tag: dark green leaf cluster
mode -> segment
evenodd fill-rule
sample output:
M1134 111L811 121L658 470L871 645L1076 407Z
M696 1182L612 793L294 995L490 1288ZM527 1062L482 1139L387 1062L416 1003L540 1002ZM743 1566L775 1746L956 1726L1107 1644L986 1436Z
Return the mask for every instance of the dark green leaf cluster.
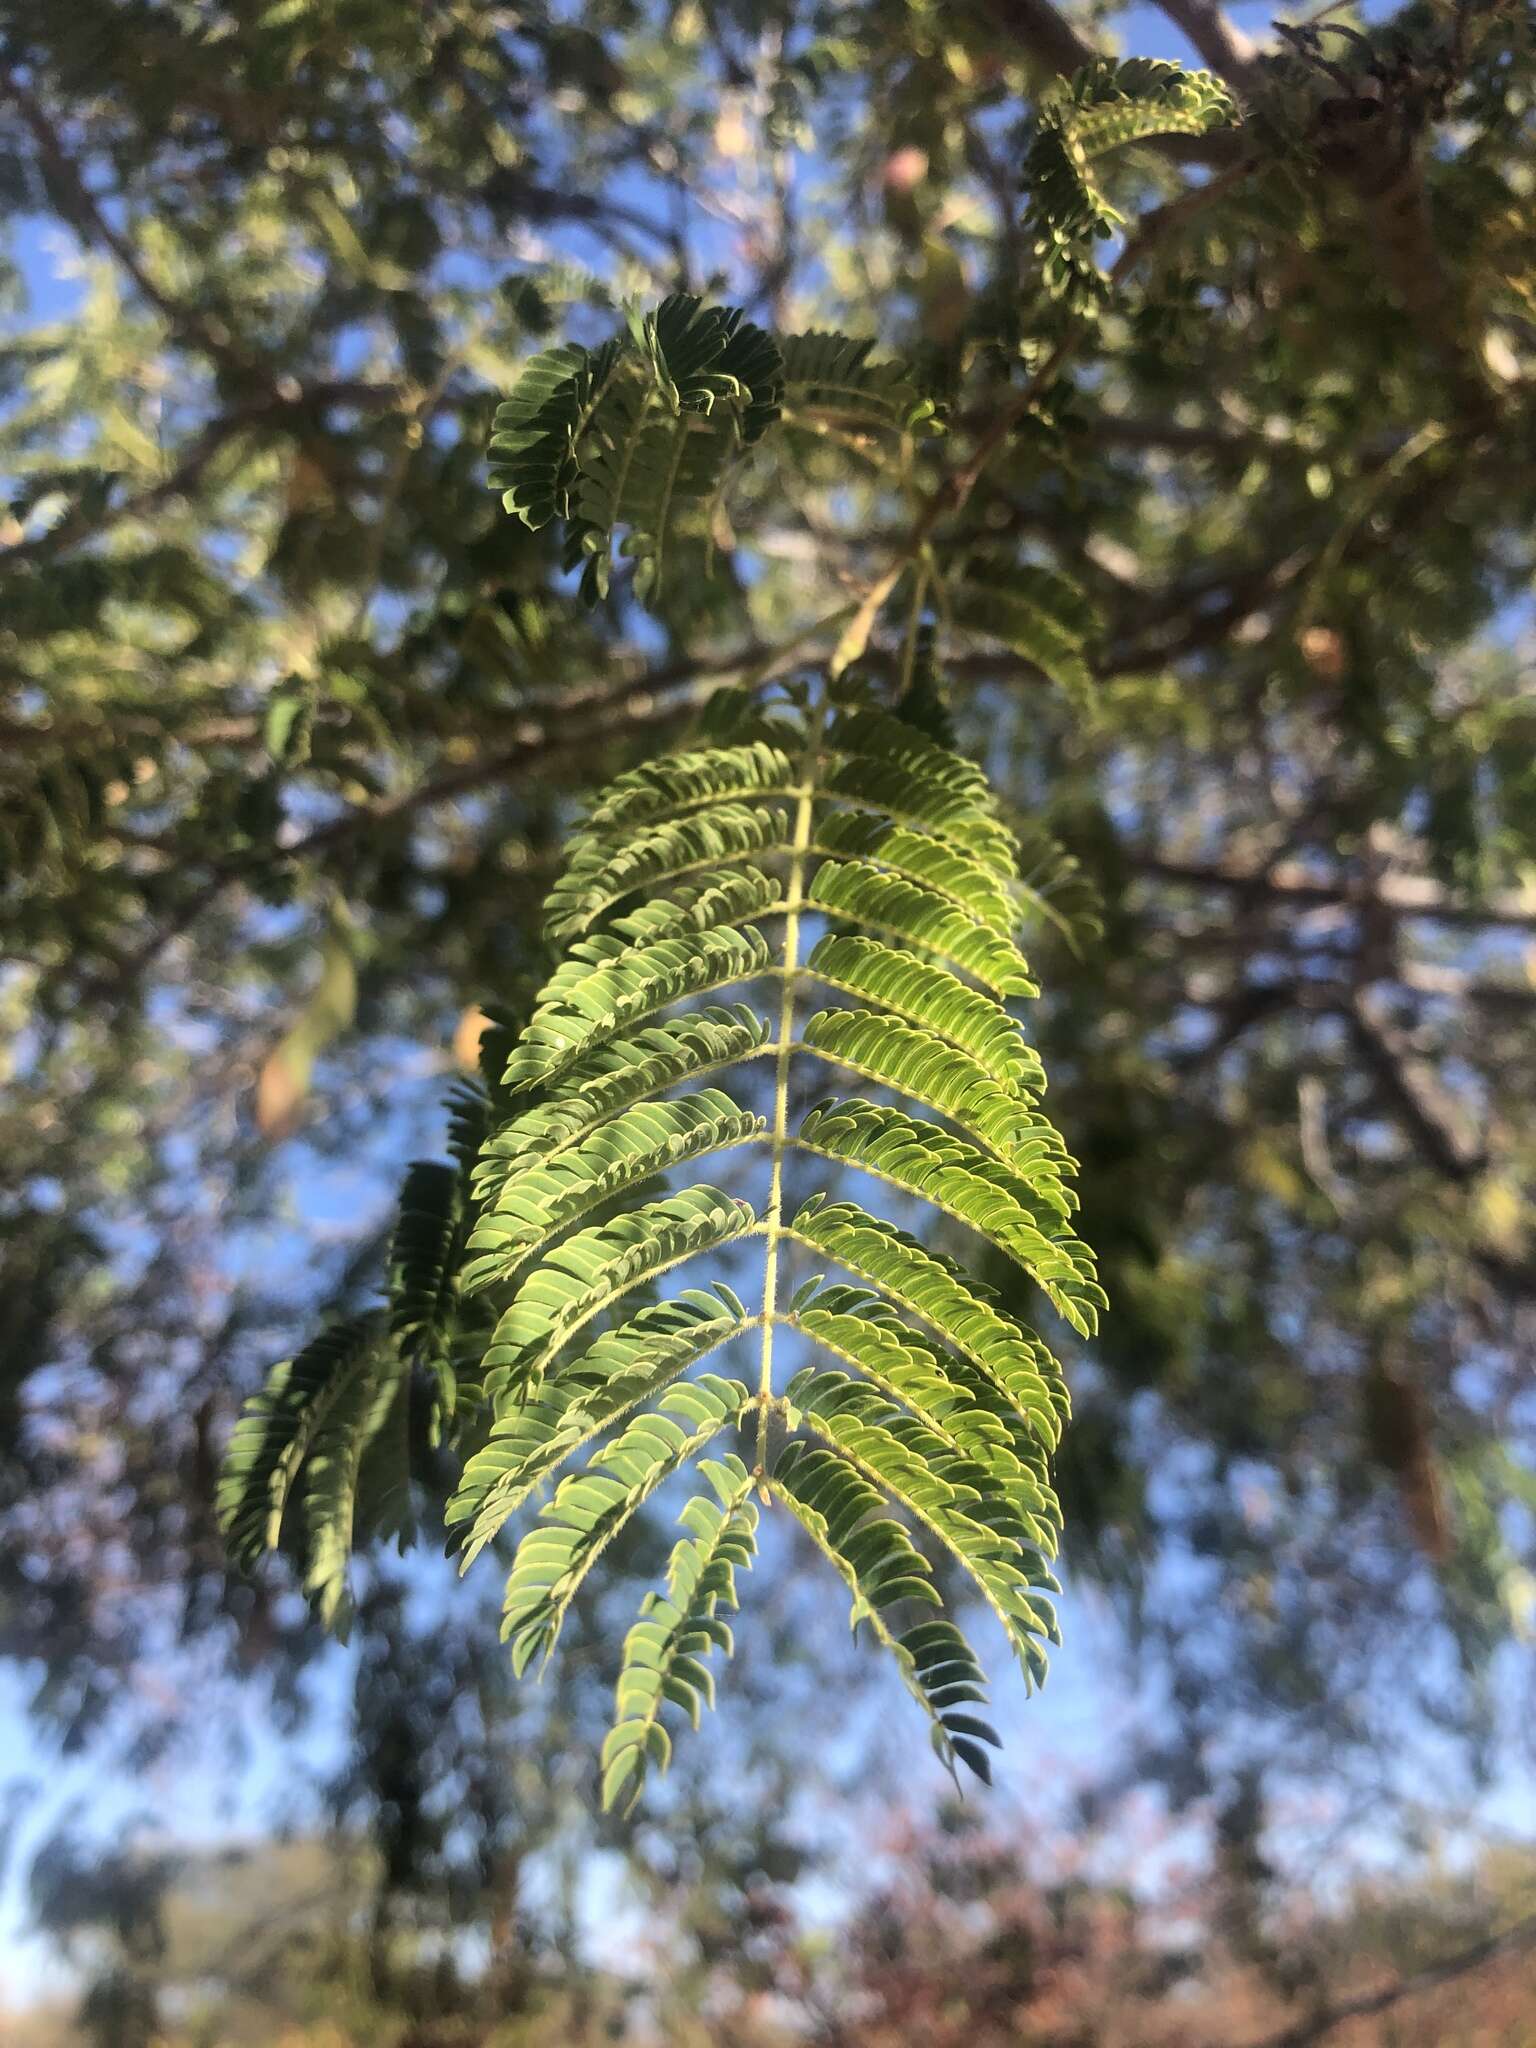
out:
M956 623L972 632L997 641L1021 655L1083 706L1093 685L1086 653L1100 627L1096 612L1079 587L1061 573L1046 566L984 556L969 558L949 580L950 607Z
M323 1621L344 1637L352 1610L348 1574L357 1529L374 1536L406 1534L410 1518L409 1479L410 1378L399 1351L389 1342L382 1316L370 1315L329 1326L294 1358L275 1366L261 1392L248 1402L228 1446L218 1492L218 1514L232 1558L249 1567L284 1538L287 1510L296 1501L301 1527L290 1533L304 1564L304 1586Z
M1225 84L1213 74L1154 59L1098 60L1074 73L1042 98L1025 158L1026 226L1032 232L1046 290L1080 315L1095 316L1106 301L1107 282L1093 259L1093 243L1111 237L1125 222L1094 177L1093 163L1121 147L1156 136L1202 135L1237 119L1237 109Z
M614 552L635 561L634 594L643 601L659 592L674 538L712 530L713 516L743 459L783 417L805 425L832 418L850 432L899 434L932 428L933 406L921 397L901 363L872 360L873 342L811 333L779 341L732 309L679 292L649 313L630 312L626 330L594 350L570 343L545 351L527 363L511 396L497 408L490 445L490 482L509 510L534 529L562 520L567 569L581 569L581 593L590 604L608 593Z
M43 887L99 853L99 842L110 835L112 808L132 787L136 772L132 753L103 734L97 744L47 749L0 764L0 901L8 889L25 883Z
M780 1503L846 1580L854 1609L926 1712L940 1757L987 1775L983 1673L945 1605L929 1552L942 1552L999 1625L1029 1686L1044 1677L1059 1513L1049 1471L1068 1405L1053 1353L963 1264L862 1202L828 1198L843 1170L1011 1260L1065 1325L1090 1335L1103 1299L1074 1227L1073 1160L1040 1106L1045 1074L1008 1004L1036 990L1014 936L1023 899L1014 838L978 769L863 695L802 690L766 711L749 695L694 749L641 764L607 788L573 836L546 910L558 962L492 1078L491 1115L476 1149L477 1107L461 1112L459 1167L412 1169L395 1246L390 1340L375 1324L328 1336L276 1375L237 1433L225 1486L225 1520L242 1559L273 1540L293 1473L356 1414L374 1428L365 1360L384 1354L436 1373L446 1416L467 1333L475 1333L477 1412L447 1519L470 1563L571 1458L589 1450L520 1538L507 1582L503 1629L517 1671L553 1650L572 1602L609 1543L675 1477L696 1466L709 1488L687 1504L665 1594L650 1595L626 1646L604 1772L605 1799L630 1798L671 1752L664 1707L696 1719L714 1694L709 1655L731 1647L719 1614L753 1555L758 1500ZM762 1269L746 1299L722 1281L657 1297L666 1276L704 1255ZM766 1202L728 1184L756 1155L768 1166ZM792 1256L844 1274L787 1284Z

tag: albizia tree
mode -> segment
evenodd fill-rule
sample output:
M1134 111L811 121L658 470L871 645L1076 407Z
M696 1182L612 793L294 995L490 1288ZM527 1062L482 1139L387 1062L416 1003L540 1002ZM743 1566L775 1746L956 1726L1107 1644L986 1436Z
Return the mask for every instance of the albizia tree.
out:
M1058 1502L1069 1578L1111 1587L1169 1681L1164 1774L1187 1797L1284 1737L1290 1771L1450 1728L1475 1758L1530 1599L1531 1012L1532 49L1526 9L1466 2L1245 36L1211 7L1170 0L1131 42L1189 60L1115 59L1103 8L535 8L81 3L7 10L0 33L0 178L12 203L3 376L3 943L3 1646L44 1663L46 1709L79 1734L169 1652L294 1683L318 1641L282 1565L231 1580L214 1495L235 1411L284 1353L294 1358L239 1434L223 1514L249 1558L284 1529L325 1612L394 1613L372 1528L449 1517L486 1543L546 1473L517 1432L580 1449L629 1409L612 1382L673 1405L665 1430L629 1420L513 1571L509 1627L520 1660L552 1639L614 1486L637 1511L609 1565L663 1578L620 1692L612 1791L663 1750L661 1702L694 1708L764 1493L835 1558L955 1757L979 1762L975 1661L946 1632L974 1614L1035 1673ZM666 1572L671 1518L638 1513L677 1447L741 1417ZM624 1240L626 1286L718 1242L714 1292L625 1307L593 1274ZM479 1064L450 1133L459 1165L414 1171L389 1257L399 1163L447 1143L433 1097ZM730 1141L764 1184L742 1193L677 1166ZM600 1580L578 1603L618 1667L626 1624ZM577 1264L584 1307L527 1277ZM791 1644L837 1591L777 1613ZM767 1053L738 1088L712 1069Z

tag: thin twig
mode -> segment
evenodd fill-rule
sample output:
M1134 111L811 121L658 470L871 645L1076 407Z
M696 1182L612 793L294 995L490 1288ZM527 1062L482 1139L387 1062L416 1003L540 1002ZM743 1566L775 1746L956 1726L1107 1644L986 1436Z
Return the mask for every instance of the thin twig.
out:
M240 378L271 385L271 376L239 347L221 320L172 296L145 267L130 238L110 221L63 142L58 130L34 94L8 68L0 67L0 97L9 98L33 139L44 181L54 204L87 241L109 252L145 299L161 314L172 331L197 346L222 368Z
M261 858L245 852L219 860L170 918L114 967L109 986L89 986L82 993L122 1001L166 948L198 921L230 888L267 866L281 866L332 851L371 830L398 823L422 811L516 778L558 759L592 753L593 748L679 718L716 690L738 682L760 680L792 662L804 646L842 622L841 611L778 643L755 642L722 655L685 658L622 680L581 685L520 718L508 745L399 792L351 808Z
M1365 885L1345 879L1319 877L1297 863L1278 863L1266 868L1248 868L1238 864L1183 861L1149 853L1130 855L1132 868L1145 875L1170 882L1274 897L1299 906L1370 906L1399 917L1419 918L1461 926L1482 926L1536 930L1536 896L1522 891L1496 892L1483 899L1457 895L1425 876L1385 873Z
M173 498L192 492L227 443L266 424L280 432L324 406L342 405L370 411L389 409L399 403L403 393L398 385L364 380L337 380L289 390L275 388L271 393L210 419L186 445L175 467L158 481L96 511L77 504L44 531L0 549L0 571L30 563L45 562L125 521L148 517Z

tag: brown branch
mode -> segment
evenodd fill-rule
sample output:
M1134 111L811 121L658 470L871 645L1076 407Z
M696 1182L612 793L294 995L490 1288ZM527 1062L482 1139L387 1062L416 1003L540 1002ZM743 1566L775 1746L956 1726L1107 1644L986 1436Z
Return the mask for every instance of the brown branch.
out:
M1187 37L1207 67L1240 92L1250 87L1258 48L1249 36L1226 17L1212 0L1156 0L1160 11Z
M194 925L230 888L264 868L283 865L332 851L379 827L395 824L422 811L526 774L559 758L590 756L595 749L638 732L654 730L690 711L703 697L738 680L770 673L797 650L805 636L773 646L755 642L722 656L685 658L620 681L578 686L518 722L509 745L392 795L353 807L264 856L232 855L211 863L205 878L155 931L114 963L110 972L83 985L82 997L123 1001L167 947Z
M1019 389L997 406L965 461L943 478L920 509L905 544L881 583L864 595L871 623L879 601L871 602L878 587L887 593L903 569L921 558L944 519L961 513L994 458L1091 335L1090 323L1079 319L1056 341ZM1110 286L1117 286L1138 267L1158 241L1191 210L1200 205L1253 167L1244 162L1145 217L1127 240L1109 273ZM868 635L868 621L857 651L862 654Z
M84 240L109 252L142 295L163 317L172 331L191 341L226 371L239 378L269 384L271 378L238 345L221 320L174 298L146 270L130 239L110 221L63 142L57 128L36 97L8 68L0 68L0 97L9 98L33 139L47 195Z
M1447 262L1435 229L1427 177L1433 128L1466 68L1468 57L1459 25L1454 48L1446 54L1425 43L1409 76L1385 83L1369 67L1352 72L1322 57L1315 32L1280 22L1278 32L1306 63L1343 90L1315 104L1307 139L1325 173L1356 200L1367 231L1364 243L1372 262L1443 372L1454 413L1481 426L1497 418L1497 395L1477 341L1479 325L1470 315L1466 288Z
M1000 32L1010 36L1027 50L1043 67L1064 76L1094 61L1102 52L1082 37L1072 23L1047 0L989 0L984 10Z
M1451 274L1435 233L1423 160L1415 137L1394 120L1400 138L1384 138L1375 100L1359 100L1364 116L1338 116L1329 142L1319 151L1324 166L1354 191L1367 227L1366 244L1388 286L1444 372L1455 412L1479 425L1494 417L1497 400L1474 336L1480 331L1468 308L1466 291Z
M1367 989L1357 989L1345 1013L1357 1043L1385 1096L1391 1101L1423 1156L1441 1174L1462 1184L1472 1180L1487 1168L1488 1150L1469 1128L1467 1120L1428 1062L1418 1056L1409 1037L1392 1022L1382 1001Z
M1497 926L1523 930L1536 930L1536 898L1523 891L1497 892L1481 899L1453 894L1426 876L1386 873L1367 884L1319 877L1297 862L1281 862L1265 868L1251 868L1232 863L1207 863L1177 860L1150 853L1132 853L1130 863L1137 872L1156 879L1191 886L1280 899L1296 906L1376 907L1399 917L1418 917L1459 926Z
M1522 1013L1536 1004L1536 987L1482 978L1455 968L1424 962L1403 962L1397 972L1397 977L1404 987L1416 994L1442 999L1482 1003L1490 1008Z
M1462 1191L1488 1166L1487 1155L1475 1151L1458 1109L1428 1064L1418 1059L1402 1036L1386 1024L1374 1007L1362 1005L1362 991L1341 981L1304 978L1255 986L1250 984L1214 997L1185 983L1172 992L1177 1003L1206 1012L1213 1021L1213 1036L1204 1044L1168 1060L1170 1071L1187 1083L1213 1064L1255 1026L1287 1010L1343 1018L1396 1107L1421 1159ZM1471 1248L1470 1259L1495 1289L1514 1302L1536 1301L1536 1261L1486 1244ZM1343 1181L1325 1190L1343 1214ZM1254 2048L1275 2048L1268 2042Z
M509 746L470 761L404 791L353 808L316 827L279 851L284 860L302 859L345 842L365 832L522 775L559 757L577 755L633 732L647 730L684 714L702 697L727 684L770 652L757 644L717 662L680 661L615 686L591 685L558 699L543 721L532 718L520 723ZM594 722L572 730L566 722L584 713L595 714Z
M1355 195L1369 225L1371 254L1388 283L1447 372L1459 411L1468 419L1486 419L1494 399L1479 351L1468 343L1464 303L1437 243L1430 211L1422 148L1432 96L1421 105L1389 103L1371 91L1367 88L1324 101L1314 110L1309 137L1325 170ZM1242 97L1251 95L1264 67L1263 52L1210 0L1157 0L1162 13L1185 34L1204 62ZM1048 0L990 0L988 15L1047 68L1065 75L1099 54ZM1240 131L1226 129L1198 138L1158 138L1151 144L1175 160L1235 166L1249 148ZM1465 52L1458 50L1451 71L1464 69Z
M1312 566L1315 555L1300 549L1280 560L1263 563L1243 572L1230 574L1230 589L1220 603L1205 605L1200 600L1213 598L1222 585L1216 579L1202 579L1198 585L1174 594L1174 606L1149 620L1144 617L1140 635L1128 635L1108 646L1093 666L1102 678L1161 666L1225 641L1237 627L1259 614L1296 583Z
M1258 431L1207 424L1187 424L1175 420L1100 412L1084 426L1085 437L1100 445L1140 450L1163 451L1176 454L1223 454L1245 458L1257 451L1273 452L1277 444Z
M156 482L94 512L77 503L47 530L0 550L0 572L27 563L47 561L126 520L147 517L173 498L193 491L226 445L243 433L268 425L285 432L324 406L339 405L370 411L391 409L407 396L397 385L361 380L339 380L302 388L277 386L267 395L218 415L206 423L186 444L174 468Z
M1536 1915L1531 1915L1500 1932L1379 1989L1342 2002L1263 2039L1244 2044L1244 2048L1309 2048L1351 2020L1375 2016L1406 2000L1464 1976L1490 1962L1536 1945Z

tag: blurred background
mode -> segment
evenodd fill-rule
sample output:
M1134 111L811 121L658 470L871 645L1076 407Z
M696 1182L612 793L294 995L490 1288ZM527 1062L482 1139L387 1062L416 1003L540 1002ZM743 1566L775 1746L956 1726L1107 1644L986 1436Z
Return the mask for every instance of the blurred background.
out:
M1536 1408L1531 1180L1536 1158L1536 234L1532 17L1516 0L1323 10L1346 35L1282 37L1265 8L995 0L612 0L522 7L463 0L0 0L0 2031L9 2044L223 2044L937 2044L1516 2044L1536 2041ZM1213 65L1244 98L1243 131L1125 153L1105 175L1120 207L1160 225L1135 273L965 508L978 534L1072 573L1103 611L1091 692L1068 702L1017 649L961 642L951 670L957 729L1047 850L1028 946L1047 992L1033 1017L1113 1307L1100 1341L1071 1352L1062 1651L1041 1699L1001 1695L999 1788L956 1802L810 1562L757 1593L720 1712L636 1825L598 1817L592 1761L608 1712L614 1642L672 1532L642 1525L541 1685L514 1686L496 1635L500 1584L421 1547L362 1559L350 1641L323 1638L279 1564L257 1583L225 1573L211 1490L237 1406L325 1311L375 1299L403 1162L443 1153L445 1087L474 1057L485 1003L517 1001L538 974L537 905L582 792L683 732L701 703L869 581L903 514L856 444L747 485L651 615L615 592L583 612L552 540L508 520L483 484L490 415L530 351L611 330L623 299L704 290L785 331L836 325L910 356L952 423L919 459L940 466L1075 316L1043 291L1018 184L1031 106L1096 49Z

